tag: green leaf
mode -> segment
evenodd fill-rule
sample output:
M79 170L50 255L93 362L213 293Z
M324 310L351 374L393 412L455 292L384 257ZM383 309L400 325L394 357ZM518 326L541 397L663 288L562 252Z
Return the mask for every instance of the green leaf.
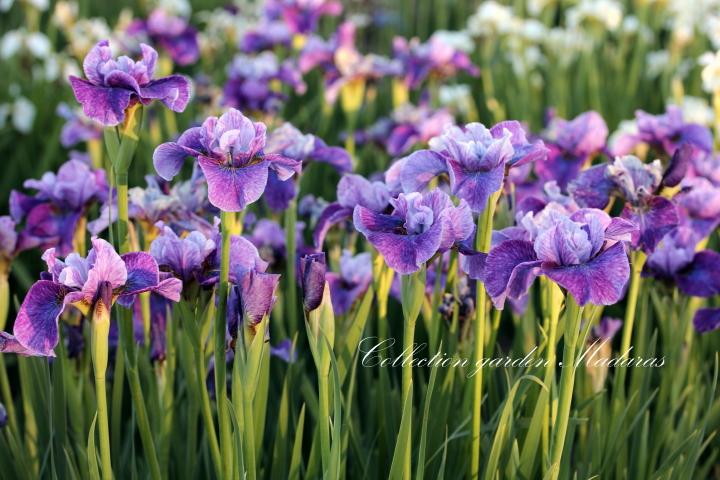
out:
M88 437L87 450L87 454L89 466L89 472L91 480L100 480L100 475L98 463L97 453L95 443L95 430L97 418L97 414L96 414L91 424L91 425Z
M428 386L424 402L423 415L420 440L418 448L418 456L415 476L417 480L423 480L425 471L425 462L427 439L428 424L430 423L430 409L433 391L437 375L437 368L432 368ZM442 351L442 343L441 341L438 351Z
M292 454L289 467L288 480L299 480L302 467L302 441L304 432L305 414L305 404L302 404L293 444Z
M404 461L406 453L407 446L406 440L410 433L412 409L413 387L411 383L409 393L404 404L401 423L393 456L392 464L388 478L390 480L402 480L403 474Z

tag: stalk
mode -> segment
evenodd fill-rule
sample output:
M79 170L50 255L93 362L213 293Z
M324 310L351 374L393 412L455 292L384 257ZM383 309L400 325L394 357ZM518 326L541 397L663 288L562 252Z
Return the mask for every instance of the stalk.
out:
M227 298L229 287L230 238L235 219L234 213L222 211L221 216L221 232L222 238L220 276L218 290L218 306L214 324L215 334L214 352L215 366L215 386L219 428L220 432L220 441L221 459L224 460L223 471L225 478L232 478L232 444L230 432L230 423L227 407L226 372L225 347Z
M580 332L580 322L583 308L579 306L571 295L566 295L566 301L564 347L561 378L559 385L559 400L555 428L555 434L552 446L550 480L557 480L560 472L560 465L568 426L573 393L576 369L576 361L577 345Z
M108 361L108 339L110 323L110 316L109 307L99 300L94 310L92 322L91 345L97 403L97 422L99 430L100 444L100 452L102 468L102 480L112 480L113 475L112 471L108 414L106 386L106 373Z
M483 371L479 367L475 377L473 395L471 468L471 478L475 479L479 478L481 445L481 412ZM478 281L476 288L476 315L474 329L475 344L474 355L477 367L481 364L484 353L484 344L486 321L486 307L487 295L483 282ZM485 252L489 250L491 240L494 211L501 191L491 194L485 209L478 219L476 246L478 251Z
M285 227L287 251L285 287L286 297L286 302L284 310L288 317L288 335L291 339L298 329L297 306L298 306L296 280L296 230L297 208L296 199L292 199L285 213Z

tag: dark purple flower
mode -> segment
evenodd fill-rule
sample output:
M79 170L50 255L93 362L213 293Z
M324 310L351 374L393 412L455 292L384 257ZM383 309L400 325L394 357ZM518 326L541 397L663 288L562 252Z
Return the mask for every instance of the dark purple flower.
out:
M272 18L282 17L293 33L300 34L304 34L311 33L317 30L319 20L324 16L339 16L342 12L342 5L339 1L333 0L274 0L267 2L266 13Z
M294 363L297 359L297 353L293 346L292 342L289 338L283 340L275 346L270 345L270 355L281 359L287 363Z
M318 308L322 302L326 279L326 264L325 255L323 252L306 255L300 258L300 265L299 272L303 295L303 305L306 312L310 312Z
M679 290L686 295L700 297L709 297L720 294L720 259L720 253L710 250L703 250L695 254L691 262L684 268L677 273L675 277Z
M69 79L77 101L82 104L85 115L107 126L115 126L125 121L125 111L136 102L146 105L158 99L173 111L182 112L188 103L190 92L190 85L187 79L180 75L173 75L153 80L157 57L157 51L141 43L142 59L136 62L124 55L113 60L108 41L104 40L94 46L82 62L86 80L71 75Z
M703 333L716 330L720 327L720 308L702 308L697 311L694 317L693 322L695 328L698 332Z
M705 126L684 122L682 111L678 106L670 105L664 114L655 115L639 110L635 112L637 127L637 133L626 134L618 140L617 145L613 152L616 156L630 153L638 143L644 143L649 145L658 152L664 152L671 157L682 144L690 144L699 151L708 153L712 151L713 143L712 133Z
M89 206L96 202L105 202L109 188L106 182L104 170L94 170L80 160L70 160L61 166L57 173L47 172L38 180L33 179L25 181L24 186L37 191L31 196L12 190L10 197L10 210L13 220L19 224L24 223L17 242L17 249L20 251L32 248L57 248L59 255L66 255L73 250L73 240L79 226L80 219L84 217Z
M547 161L536 163L536 172L543 181L556 180L561 189L565 189L570 181L576 177L585 163L604 148L608 133L607 127L601 116L595 111L588 111L570 121L555 117L551 121L544 136L549 150Z
M432 138L441 135L446 128L455 124L453 117L446 109L433 110L426 103L417 106L407 103L395 108L390 117L379 120L365 132L366 137L384 146L391 156L402 155L418 145L425 144Z
M355 228L364 235L370 243L383 255L388 266L402 274L409 274L417 271L438 252L442 253L470 236L474 227L471 211L467 203L463 199L456 208L448 195L438 189L425 194L417 193L401 194L395 199L391 200L393 210L391 214L385 214L359 205L355 207L353 216Z
M610 341L621 328L623 323L620 319L609 317L603 317L598 324L592 328L591 335L593 339L604 341Z
M163 271L171 272L174 276L182 280L185 285L195 280L200 281L205 270L205 265L209 257L216 249L215 242L207 237L202 233L197 231L190 232L187 236L180 239L170 227L164 227L161 234L153 240L150 246L150 253L156 261L159 267Z
M689 228L683 227L678 227L663 237L657 245L654 251L649 254L646 261L643 272L643 276L652 276L659 279L666 280L674 280L676 274L692 263L695 253L696 246L698 242L697 234Z
M347 313L355 302L367 289L372 281L372 259L370 253L361 253L354 256L349 251L344 251L340 260L340 273L330 272L325 275L329 285L334 314L341 315Z
M249 270L232 286L228 303L228 326L231 337L235 338L238 327L242 325L256 333L256 327L272 309L276 300L275 292L279 283L280 275Z
M346 174L340 180L337 187L337 201L327 205L318 218L313 235L314 246L318 250L322 248L325 236L332 226L352 218L354 208L358 205L377 212L383 212L390 204L391 196L387 186L382 182L372 182L357 174Z
M690 179L683 183L683 189L678 193L674 199L677 204L680 217L680 224L687 226L695 231L700 238L704 238L710 235L720 224L720 187L714 185L706 179L701 177Z
M240 41L240 50L246 53L255 53L260 51L273 49L278 46L286 47L290 47L292 42L293 36L287 24L282 21L273 20L271 21L262 21L256 26L250 28L243 36Z
M245 110L272 113L279 111L287 97L282 90L283 85L289 86L298 94L303 94L306 88L300 72L291 60L279 61L274 53L268 51L255 56L239 55L234 58L228 70L228 79L224 87L223 104L241 110Z
M116 253L110 244L96 237L92 241L93 247L85 259L75 253L68 255L64 262L57 259L53 249L48 250L43 257L47 262L51 279L38 281L31 287L20 308L14 326L14 340L26 351L22 354L46 356L54 356L53 350L58 341L58 318L69 304L88 313L99 299L108 307L116 300L127 306L139 292L156 291L174 301L178 301L182 284L176 279L161 281L157 264L150 254L142 252L127 253L121 256Z
M126 32L132 36L145 36L151 43L164 49L177 65L188 65L196 62L200 55L196 29L191 26L185 18L173 15L158 7L151 12L146 20L136 20L131 23Z
M68 148L82 142L86 142L92 140L97 140L101 138L103 125L93 120L86 117L78 110L77 112L73 110L65 103L60 103L57 108L57 114L66 120L64 125L60 134L60 141L63 147Z
M460 50L446 40L442 34L434 33L426 43L421 43L418 38L414 38L409 41L402 37L395 37L393 41L393 56L402 66L401 75L408 89L417 89L429 76L441 80L456 76L460 71L464 71L475 77L479 74L479 69L474 65L466 52Z
M281 181L287 180L300 171L302 163L277 154L265 153L266 127L262 122L254 123L236 109L230 109L220 117L210 117L203 122L202 126L189 129L181 135L177 142L168 142L157 147L153 155L153 162L159 175L169 181L179 172L186 157L191 156L196 158L207 180L209 201L215 206L225 211L241 211L249 204L258 200L264 192L268 179L268 170L274 170Z
M520 299L525 296L536 276L544 275L568 290L579 304L611 305L620 300L624 294L630 271L628 259L622 241L629 240L634 226L621 219L611 219L604 211L593 209L581 209L569 216L548 216L549 225L535 224L540 228L535 235L530 235L531 240L507 240L492 248L487 257L483 276L487 290L497 308L502 308L506 298Z

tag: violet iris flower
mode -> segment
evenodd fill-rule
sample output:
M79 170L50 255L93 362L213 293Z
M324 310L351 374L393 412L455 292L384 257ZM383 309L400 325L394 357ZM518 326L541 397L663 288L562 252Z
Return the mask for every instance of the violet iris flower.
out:
M585 163L589 161L591 157L604 149L608 134L608 129L602 117L596 111L588 111L576 117L570 121L558 118L552 118L544 135L549 151L547 161L536 163L536 172L542 181L555 180L562 189L566 188L569 182L577 176Z
M180 75L172 75L158 79L153 79L158 53L150 46L141 43L142 59L135 61L124 55L113 60L108 41L104 39L93 47L82 62L86 80L71 75L69 78L76 100L83 105L83 110L86 116L99 122L106 126L115 126L125 121L125 111L138 102L148 106L153 100L159 100L172 110L178 112L184 111L190 97L190 85L187 79Z
M279 61L273 52L267 51L255 56L239 55L234 58L228 70L228 78L223 91L223 104L237 109L271 113L279 111L287 97L282 90L282 86L286 85L293 89L296 93L301 94L305 92L306 87L301 74L297 69L292 60Z
M408 274L416 272L437 253L442 253L452 248L457 243L467 239L473 232L474 224L470 208L464 200L456 207L446 193L436 189L424 194L416 192L400 195L395 199L390 200L393 210L390 214L381 213L359 205L355 207L353 217L355 228L383 255L388 266L401 274Z
M677 206L671 201L655 193L659 191L663 177L662 167L659 160L646 165L636 157L629 155L621 157L616 157L613 163L594 166L582 172L567 188L579 205L597 208L604 208L608 205L611 195L615 194L626 201L622 216L636 224L639 228L633 236L633 247L642 249L647 253L651 252L662 237L676 227L679 220Z
M293 33L300 34L308 34L316 31L320 20L324 16L339 16L342 12L342 4L336 0L272 0L267 2L266 13L269 17L274 18L281 17L289 27Z
M482 278L496 308L501 309L506 298L520 299L526 295L535 278L543 274L572 294L578 304L612 305L622 298L629 279L630 269L623 241L628 241L634 226L625 220L617 218L610 218L605 212L595 209L581 209L569 216L553 215L545 218L545 222L535 224L538 232L530 232L532 240L514 239L504 241L491 249L485 262Z
M151 12L146 20L136 20L131 23L126 32L132 36L145 36L151 43L164 49L175 63L182 66L193 64L198 60L200 53L196 29L190 25L185 18L173 15L158 7Z
M680 224L690 227L701 238L708 237L720 224L720 186L715 186L708 179L697 177L683 181L682 189L674 198L678 207L680 218Z
M546 156L546 150L542 142L529 143L522 127L517 121L500 122L489 130L479 123L469 123L462 129L458 127L448 127L443 135L430 140L430 150L420 150L410 155L399 168L399 178L404 192L411 192L425 189L432 178L441 174L448 174L452 193L461 199L465 200L473 212L480 212L484 210L490 196L502 188L506 167L517 166L541 160Z
M612 154L623 155L630 153L640 142L646 144L658 152L663 152L670 156L683 144L689 144L701 152L710 153L713 148L713 137L709 129L699 124L688 123L684 121L682 111L679 106L669 105L665 114L655 115L639 110L635 112L637 128L637 133L626 134L617 139L616 146Z
M90 205L96 202L105 202L108 190L104 170L94 170L81 160L70 160L62 165L57 173L47 172L38 180L33 179L24 181L24 187L38 191L32 196L13 190L10 196L10 212L14 222L25 224L19 236L17 248L21 251L32 248L40 248L45 249L55 247L60 255L68 255L73 249L73 240L80 223Z
M256 333L256 328L265 316L270 314L277 298L275 294L281 275L249 270L236 280L231 286L228 302L228 328L231 336L236 339L238 326L242 325Z
M285 22L277 20L263 20L257 26L253 27L244 34L240 41L240 50L245 53L256 53L265 50L273 49L278 46L290 47L292 42L292 33L289 27Z
M161 281L158 266L152 256L144 252L133 252L119 256L109 243L101 239L92 238L93 247L85 258L75 253L70 254L62 261L56 258L54 249L47 250L43 256L48 265L49 273L44 276L48 279L39 280L31 287L22 304L15 322L12 337L5 337L4 351L36 356L54 356L54 349L58 341L58 319L69 304L86 313L92 310L96 302L101 301L108 309L116 300L124 306L130 306L138 293L153 291L173 301L179 301L182 284L179 280L172 278Z
M316 249L321 250L326 234L332 226L350 219L356 206L360 206L378 213L384 212L390 206L391 194L386 184L378 181L372 182L357 174L346 174L340 180L337 187L337 201L327 205L318 218L313 235L313 241Z
M413 38L409 41L402 37L394 37L393 42L393 56L402 66L402 76L407 88L414 89L419 88L427 78L432 77L440 80L455 76L462 70L473 76L479 75L479 69L474 65L467 54L446 41L441 34L433 34L426 43L421 43L418 38Z
M409 104L404 104L394 110L389 118L381 119L364 132L363 136L384 146L388 153L392 156L404 154L419 144L426 144L431 138L441 135L446 128L455 124L453 117L446 109L433 110L426 103L416 106Z
M0 276L7 273L9 271L12 260L15 257L18 237L16 230L16 224L10 216L0 216Z
M102 124L99 123L84 116L79 110L75 111L69 107L66 103L60 103L56 111L58 115L67 121L63 126L60 136L60 142L63 147L68 148L82 142L86 142L92 140L99 140L102 136Z
M300 259L298 272L303 294L303 305L306 313L310 312L316 309L321 305L323 297L326 279L326 261L324 252L313 253L302 256Z
M268 219L260 219L255 225L248 239L257 247L260 257L270 265L277 265L286 259L286 236L282 227L275 221Z
M355 302L366 292L372 280L372 259L370 253L361 253L354 256L349 251L344 251L340 259L340 270L338 273L332 272L327 272L326 277L330 290L333 309L334 313L340 315L347 313Z
M162 178L169 180L179 173L185 158L189 156L196 158L207 180L209 201L216 207L225 211L241 211L249 204L255 202L262 196L268 180L269 170L275 170L280 181L286 181L301 170L301 162L274 153L265 153L266 135L266 128L263 123L251 121L236 109L230 109L220 117L210 117L204 121L201 127L193 127L183 133L176 142L168 142L157 147L153 155L153 162L156 170Z
M311 134L303 134L296 128L289 123L285 123L269 135L265 149L269 153L277 154L300 162L304 165L313 160L331 165L340 175L352 171L352 161L348 152L340 147L328 147L323 140ZM297 175L295 181L282 181L274 170L270 170L264 200L272 211L282 211L288 208L290 201L297 196Z
M165 226L160 234L152 241L149 251L162 271L171 273L176 277L182 280L184 285L188 285L194 281L198 283L202 282L209 258L216 248L215 242L196 230L181 238L170 228Z

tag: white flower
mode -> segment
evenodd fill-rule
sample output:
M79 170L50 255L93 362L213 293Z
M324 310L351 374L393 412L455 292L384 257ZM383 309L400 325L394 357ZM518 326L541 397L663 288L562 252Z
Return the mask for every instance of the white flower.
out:
M612 31L617 30L621 24L623 19L623 15L622 6L614 0L584 0L578 5L567 10L567 25L572 28L580 27L586 23L594 23L604 26L607 30Z
M703 98L692 96L683 96L682 103L678 106L682 109L683 119L689 123L694 123L706 126L710 126L713 124L714 116L713 110L705 99ZM673 104L673 100L668 100L666 104Z
M512 9L509 7L498 3L493 0L481 3L476 12L468 19L467 28L468 32L474 36L488 36L500 34L505 34L511 31L517 20L514 16Z
M467 113L469 105L474 101L472 97L471 89L469 85L460 84L456 85L441 85L438 91L439 101L441 105L462 113Z
M702 73L703 88L708 92L713 94L720 93L720 51L714 53L708 52L702 55L699 60L700 65L704 66Z
M438 30L430 37L430 41L437 41L461 51L468 53L470 53L474 50L475 46L474 42L466 31L456 31Z
M645 72L648 78L655 78L657 77L668 68L670 61L670 53L666 50L660 50L656 51L647 52L646 59L646 63L647 67Z
M22 33L18 30L6 32L0 40L0 58L5 59L13 57L21 49L23 40Z
M35 107L26 97L19 97L14 102L12 110L12 122L15 129L20 132L25 134L29 133L32 129L36 113Z
M189 0L158 0L157 6L168 13L184 17L188 17L192 14L192 9Z
M28 35L25 42L28 49L36 58L44 59L48 57L53 49L50 40L43 33L33 32Z
M79 9L77 2L62 0L56 3L52 17L52 20L54 24L63 28L70 28L77 18Z

